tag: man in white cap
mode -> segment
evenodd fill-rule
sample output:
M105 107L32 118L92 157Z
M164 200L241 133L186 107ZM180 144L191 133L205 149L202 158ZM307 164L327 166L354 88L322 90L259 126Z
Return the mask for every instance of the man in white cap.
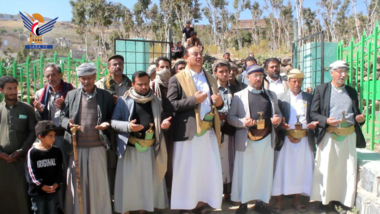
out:
M67 183L65 213L80 213L78 196L76 167L79 167L82 203L81 204L84 213L112 213L110 194L108 183L106 150L109 149L109 142L107 130L109 128L114 106L114 99L111 93L95 86L96 74L97 68L91 63L84 63L76 69L82 87L71 91L67 94L64 107L61 113L61 126L66 129L65 140L71 143L72 137L70 129L77 126L76 138L78 150L78 166L75 165L73 154L70 158L67 176Z
M357 158L356 147L363 148L366 146L365 140L360 127L365 121L364 110L361 114L359 107L358 93L355 89L345 84L346 79L348 78L349 66L345 61L340 60L330 64L330 73L332 77L332 81L316 87L311 107L311 119L319 122L318 128L316 133L317 141L317 145L316 161L310 200L315 201L321 201L323 211L329 207L323 205L341 206L345 211L354 205L357 179Z
M269 203L271 195L273 176L274 154L275 142L276 136L275 129L281 122L282 115L278 105L277 97L275 93L263 88L264 74L264 68L255 64L247 68L247 77L249 81L248 87L234 94L227 120L231 125L236 127L235 140L235 147L236 151L235 156L234 169L232 181L232 188L231 201L242 202L236 213L242 214L247 212L247 202L257 200L255 207L255 211L261 213L269 213L270 211L264 206L263 202Z
M283 122L278 133L280 143L276 146L277 154L273 183L272 196L277 196L277 204L272 211L278 214L281 210L281 203L282 195L294 195L292 206L297 212L305 212L307 208L299 203L300 194L310 196L312 181L314 161L314 152L316 148L314 137L314 132L319 122L310 120L310 108L312 100L312 94L306 93L301 90L304 75L299 69L291 69L288 74L289 90L278 95L279 106L283 116Z

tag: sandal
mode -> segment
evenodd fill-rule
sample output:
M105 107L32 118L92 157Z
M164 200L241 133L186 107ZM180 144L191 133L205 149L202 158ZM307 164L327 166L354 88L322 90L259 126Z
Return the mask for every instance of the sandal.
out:
M195 214L211 214L211 211L207 210L209 208L205 205L204 205L202 206L201 206L192 210Z
M299 204L295 205L293 204L290 206L300 213L303 213L307 211L307 207L306 207L303 205Z

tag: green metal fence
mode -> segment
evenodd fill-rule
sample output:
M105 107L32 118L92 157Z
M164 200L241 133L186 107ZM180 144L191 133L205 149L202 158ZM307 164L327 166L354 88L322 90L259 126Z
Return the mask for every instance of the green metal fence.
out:
M350 41L348 46L344 46L343 42L339 43L337 48L338 54L338 59L347 61L350 65L350 77L348 81L348 84L353 87L359 92L360 100L360 110L366 109L365 113L366 117L365 125L363 128L364 133L371 143L371 150L374 150L374 143L380 144L380 122L379 107L375 105L380 101L380 78L377 74L378 61L380 52L379 50L380 46L379 35L380 31L378 22L377 22L372 35L366 36L365 30L358 43L354 44L354 38Z
M56 52L54 52L53 58L44 58L44 56L41 52L40 58L37 60L31 61L29 55L27 58L25 63L17 64L17 60L13 61L12 66L8 67L3 67L3 64L0 60L0 76L7 75L13 76L19 81L21 100L30 103L32 98L31 89L32 87L34 92L37 91L37 82L39 82L39 88L43 88L43 67L48 63L52 62L60 65L62 70L64 81L71 82L74 86L78 87L78 78L74 69L83 63L90 62L94 63L97 68L97 80L102 77L108 74L107 63L100 63L100 58L98 55L96 62L85 60L85 54L82 55L82 59L76 59L72 58L70 52L67 57L58 57ZM0 95L0 101L4 98ZM26 100L24 97L26 94ZM24 87L26 83L26 88Z

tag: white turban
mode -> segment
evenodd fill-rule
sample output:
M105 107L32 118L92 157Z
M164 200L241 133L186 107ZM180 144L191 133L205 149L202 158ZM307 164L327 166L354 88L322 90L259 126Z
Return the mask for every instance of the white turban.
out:
M348 70L349 69L349 65L346 61L340 60L336 61L334 63L330 64L330 71L337 69L344 69Z
M304 78L304 74L298 69L294 69L290 70L288 74L287 73L288 79L294 78L298 79L302 79Z
M82 64L78 67L76 68L77 74L79 77L82 76L86 76L96 74L97 70L96 65L95 67L94 63L84 63Z

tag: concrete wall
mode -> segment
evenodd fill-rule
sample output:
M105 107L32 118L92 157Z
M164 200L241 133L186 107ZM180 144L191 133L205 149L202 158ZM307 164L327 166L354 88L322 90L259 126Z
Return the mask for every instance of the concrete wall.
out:
M370 151L366 149L357 149L358 159L358 168L359 172L358 176L357 193L356 201L355 206L360 214L380 214L380 154L375 152Z

